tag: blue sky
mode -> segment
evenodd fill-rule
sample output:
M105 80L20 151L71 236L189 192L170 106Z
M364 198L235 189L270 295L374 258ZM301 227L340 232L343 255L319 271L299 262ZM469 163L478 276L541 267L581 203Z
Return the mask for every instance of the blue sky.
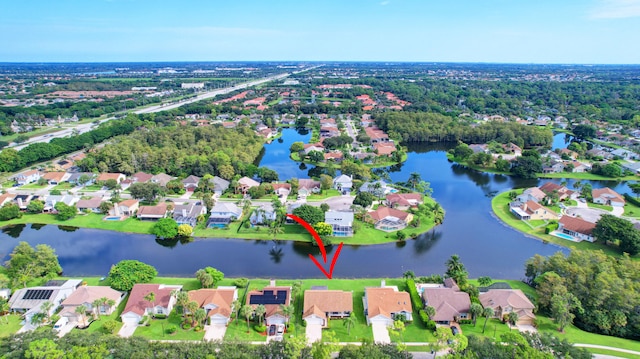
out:
M84 61L242 61L246 60L381 61L560 63L640 63L640 0L295 0L207 0L201 1L125 0L30 0L26 1L7 1L0 12L0 62L23 61L47 62Z

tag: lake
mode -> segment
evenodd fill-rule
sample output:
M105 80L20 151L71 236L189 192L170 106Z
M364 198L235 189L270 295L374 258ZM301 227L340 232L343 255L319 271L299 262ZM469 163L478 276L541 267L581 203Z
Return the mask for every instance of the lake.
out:
M418 172L433 188L433 196L446 211L444 223L414 240L410 239L405 242L371 246L344 246L333 275L342 278L365 277L397 277L407 270L412 270L418 275L444 273L446 260L453 254L459 254L472 277L487 275L496 278L519 279L524 278L524 262L534 254L549 255L559 251L568 252L565 248L543 243L505 226L492 215L490 203L494 194L514 188L534 186L550 180L523 180L501 175L481 173L450 162L446 158L447 145L411 144L409 148L408 161L386 170L393 181L406 181L412 172ZM124 259L136 259L155 266L162 276L193 276L198 269L207 266L216 267L229 276L288 278L319 278L324 277L308 257L309 252L317 256L319 250L306 243L226 239L197 239L191 243L162 243L149 235L129 234L100 230L67 228L50 225L28 225L4 228L0 236L0 252L5 260L18 241L27 241L33 245L43 243L54 247L66 275L73 276L91 275L106 276L112 264ZM284 129L282 140L267 144L259 164L277 170L282 181L293 176L306 177L309 171L318 172L321 168L304 168L289 159L289 146L296 141L308 141L310 134L300 134L294 129ZM612 181L589 181L594 188L608 186L622 193L631 192L625 184ZM329 258L334 248L328 248Z

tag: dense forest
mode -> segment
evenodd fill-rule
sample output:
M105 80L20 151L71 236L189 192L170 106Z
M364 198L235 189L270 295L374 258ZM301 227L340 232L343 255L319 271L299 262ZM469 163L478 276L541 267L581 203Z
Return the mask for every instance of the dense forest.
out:
M110 145L89 153L79 164L82 169L89 171L96 170L102 172L120 172L128 175L140 171L155 173L162 172L177 176L213 174L230 180L236 174L245 174L259 154L262 149L264 140L247 127L241 127L237 129L223 129L218 126L205 127L179 126L177 127L158 127L136 132L130 135L115 138Z
M469 144L474 143L484 143L495 141L505 144L511 142L523 148L529 148L539 146L550 147L553 135L551 130L534 126L527 126L516 123L490 122L475 126L463 119L454 118L436 113L416 112L387 112L375 116L376 124L393 138L398 138L406 142L454 142L461 141Z
M554 317L560 328L570 323L575 316L575 325L584 330L591 332L628 338L636 340L640 339L640 262L634 261L627 256L616 258L607 255L600 251L573 251L566 257L559 252L550 257L534 256L526 262L526 276L538 291L538 309Z

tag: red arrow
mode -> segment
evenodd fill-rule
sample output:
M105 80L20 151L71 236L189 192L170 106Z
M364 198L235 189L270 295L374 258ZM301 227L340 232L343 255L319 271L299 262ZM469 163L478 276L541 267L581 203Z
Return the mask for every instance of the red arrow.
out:
M303 219L297 216L291 214L287 214L288 217L294 220L303 226L313 237L317 242L323 257L324 263L328 262L327 261L326 254L326 250L322 241L320 237L312 226L307 222ZM343 246L343 242L341 242L338 247L332 259L330 266L329 272L327 272L313 255L309 254L309 256L314 263L325 275L328 279L332 279L333 270Z
M299 217L292 214L286 214L286 216L294 220L303 226L313 237L316 241L320 249L323 259L324 263L328 262L327 261L326 255L326 251L323 243L320 237L312 226L307 222L303 219Z

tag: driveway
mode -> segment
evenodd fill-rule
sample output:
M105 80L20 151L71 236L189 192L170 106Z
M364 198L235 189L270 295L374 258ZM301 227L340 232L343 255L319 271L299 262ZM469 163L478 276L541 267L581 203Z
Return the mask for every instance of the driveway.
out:
M319 324L307 324L306 329L306 335L308 344L312 344L312 343L317 341L321 341L322 337L322 326Z
M206 325L204 328L205 332L204 336L204 340L210 341L221 340L223 339L226 332L227 327L223 324L214 324L210 325Z
M566 214L572 217L579 217L588 222L596 223L600 218L604 214L610 214L610 212L598 209L592 208L588 208L568 207L565 212Z
M119 336L124 338L132 336L137 328L138 325L136 324L125 323L122 327L118 333Z
M68 323L61 327L57 334L58 337L62 337L67 334L74 328L75 328L77 324L76 322L71 322L73 323Z
M336 211L344 211L349 210L352 204L355 197L347 195L341 195L343 196L332 197L325 200L322 202L329 205L330 209Z
M537 328L536 328L531 325L525 324L521 324L523 325L516 325L516 328L521 332L537 333L538 332Z
M391 342L388 331L386 325L378 323L373 323L372 326L374 343L388 344Z

